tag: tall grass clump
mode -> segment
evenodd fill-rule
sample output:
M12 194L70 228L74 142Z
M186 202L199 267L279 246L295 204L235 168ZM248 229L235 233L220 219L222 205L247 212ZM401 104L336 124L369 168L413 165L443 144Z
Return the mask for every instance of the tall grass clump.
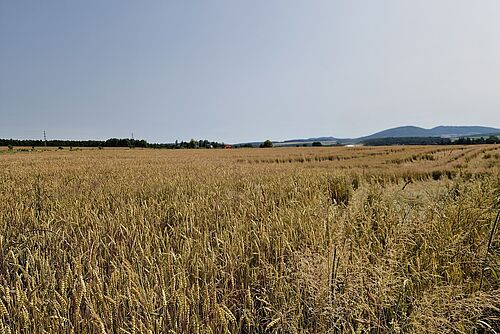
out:
M352 196L353 188L353 183L348 177L344 176L330 176L327 181L327 189L329 197L331 204L348 205L350 200Z

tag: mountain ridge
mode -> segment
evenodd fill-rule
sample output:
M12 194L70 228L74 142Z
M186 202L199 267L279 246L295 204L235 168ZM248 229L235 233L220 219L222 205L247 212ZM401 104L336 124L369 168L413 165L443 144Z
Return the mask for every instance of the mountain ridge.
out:
M426 128L410 125L404 125L387 129L365 136L354 138L343 138L331 136L327 136L291 139L280 141L272 141L280 146L286 146L317 142L326 142L335 144L358 144L367 140L383 138L422 137L460 138L459 137L475 136L500 135L500 128L489 127L485 126L461 126L441 125L430 128ZM257 144L261 142L253 142L245 144Z
M500 133L500 129L491 127L479 126L447 126L441 125L429 129L408 125L407 126L403 126L386 129L367 136L357 138L360 139L372 139L377 138L400 137L457 137L464 136L483 135L495 133Z

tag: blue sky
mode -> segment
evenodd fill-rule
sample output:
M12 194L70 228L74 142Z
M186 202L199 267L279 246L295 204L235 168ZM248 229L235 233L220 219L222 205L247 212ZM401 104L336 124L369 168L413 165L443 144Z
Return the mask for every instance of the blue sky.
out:
M230 142L322 136L355 137L402 124L432 127L438 125L483 125L500 127L500 1L440 0L404 1L398 0L292 1L94 1L46 1L0 0L0 138L40 138L46 129L49 138L68 139L101 139L133 136L155 142L166 142L196 138Z

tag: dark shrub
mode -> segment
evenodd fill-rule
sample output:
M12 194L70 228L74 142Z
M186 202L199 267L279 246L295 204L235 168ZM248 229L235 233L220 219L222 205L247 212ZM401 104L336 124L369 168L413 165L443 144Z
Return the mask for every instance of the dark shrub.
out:
M434 171L432 171L431 175L434 180L438 180L441 179L442 173L442 171L436 170Z
M351 184L347 178L339 176L333 176L328 181L328 193L330 200L332 204L339 204L348 205L350 199L352 194L352 188Z

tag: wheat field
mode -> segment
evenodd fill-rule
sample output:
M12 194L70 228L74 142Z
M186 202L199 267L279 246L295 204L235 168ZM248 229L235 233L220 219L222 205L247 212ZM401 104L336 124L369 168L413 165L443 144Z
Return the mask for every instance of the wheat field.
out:
M500 145L482 146L346 147L202 150L103 149L0 152L0 333L500 333L500 241L498 215L500 208Z

